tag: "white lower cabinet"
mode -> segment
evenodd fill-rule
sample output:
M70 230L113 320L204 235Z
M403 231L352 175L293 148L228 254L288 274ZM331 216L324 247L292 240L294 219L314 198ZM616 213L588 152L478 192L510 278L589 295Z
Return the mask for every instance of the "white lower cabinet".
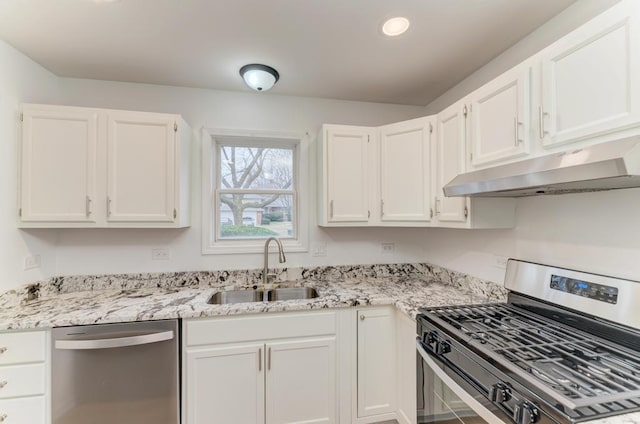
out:
M295 423L336 423L336 373L335 336L314 339L294 340L266 343L266 423L274 424Z
M244 424L337 423L336 328L336 312L312 312L239 317L184 320L183 402L184 424L240 423ZM319 325L306 326L310 319Z
M396 353L394 309L389 307L358 309L357 315L357 418L375 417L375 420L365 422L373 422L395 418L397 392L396 391Z
M247 345L234 345L218 348L206 348L187 351L185 358L186 364L186 382L185 391L187 395L186 410L187 422L193 424L224 423L240 423L253 424L264 423L265 412L264 407L264 396L265 388L263 360L264 344L249 344Z
M183 424L216 424L220 423L265 424L322 423L361 424L378 423L397 420L399 424L416 424L416 397L415 322L391 305L375 307L343 308L338 310L259 314L228 317L183 320Z
M4 423L29 424L47 424L51 422L50 415L50 359L49 336L47 331L26 331L22 332L10 332L0 333L0 421Z

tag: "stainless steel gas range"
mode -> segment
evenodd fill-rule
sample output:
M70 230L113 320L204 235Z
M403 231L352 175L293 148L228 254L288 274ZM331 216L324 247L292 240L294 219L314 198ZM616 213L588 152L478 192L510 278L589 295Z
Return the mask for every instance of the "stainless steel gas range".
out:
M507 303L432 308L422 309L417 318L418 380L418 423L545 423L579 423L640 410L640 282L632 281L509 259L504 285L510 290Z

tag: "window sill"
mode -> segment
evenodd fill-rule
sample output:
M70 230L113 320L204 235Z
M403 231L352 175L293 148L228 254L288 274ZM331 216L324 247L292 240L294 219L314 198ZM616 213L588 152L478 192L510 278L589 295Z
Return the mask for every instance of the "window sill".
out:
M229 241L219 242L214 245L203 246L202 255L225 254L237 254L264 253L264 245L266 239L264 240L241 241L239 242ZM297 252L308 252L309 250L307 245L297 240L282 240L282 242L285 253Z

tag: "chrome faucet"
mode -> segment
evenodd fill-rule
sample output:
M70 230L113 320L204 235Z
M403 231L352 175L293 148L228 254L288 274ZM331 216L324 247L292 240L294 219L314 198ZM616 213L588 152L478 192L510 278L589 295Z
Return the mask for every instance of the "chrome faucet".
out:
M273 237L269 237L265 242L264 251L264 256L263 281L263 285L265 286L264 295L264 301L268 300L267 296L268 290L266 290L266 287L269 283L269 278L271 277L275 278L275 274L269 274L268 271L269 245L271 241L275 241L278 247L279 263L285 263L286 259L281 241L277 238Z

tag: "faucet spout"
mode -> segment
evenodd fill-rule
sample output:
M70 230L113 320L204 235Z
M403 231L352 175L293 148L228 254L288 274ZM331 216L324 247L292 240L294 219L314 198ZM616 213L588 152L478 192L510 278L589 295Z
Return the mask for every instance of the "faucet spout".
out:
M264 260L263 277L262 275L263 281L263 286L269 284L268 271L269 250L269 246L272 241L275 241L278 248L278 253L279 263L286 263L286 257L284 253L283 246L281 242L278 238L273 237L269 237L265 242L264 251Z

